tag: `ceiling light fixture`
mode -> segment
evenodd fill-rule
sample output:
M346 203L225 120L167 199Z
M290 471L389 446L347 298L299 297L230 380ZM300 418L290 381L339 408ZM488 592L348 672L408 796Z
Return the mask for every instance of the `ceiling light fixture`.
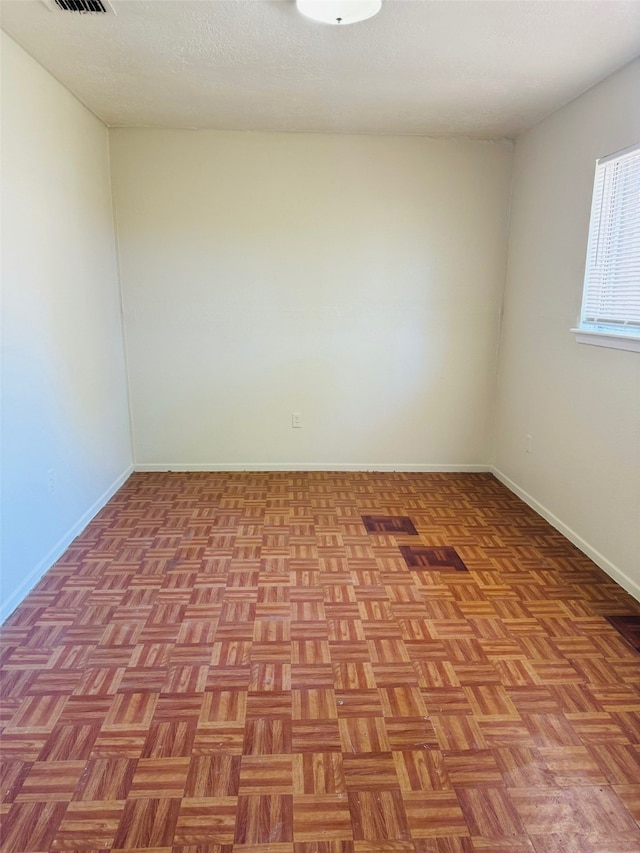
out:
M335 25L342 25L354 23L365 20L372 17L379 12L383 0L296 0L298 11L304 16L323 23Z

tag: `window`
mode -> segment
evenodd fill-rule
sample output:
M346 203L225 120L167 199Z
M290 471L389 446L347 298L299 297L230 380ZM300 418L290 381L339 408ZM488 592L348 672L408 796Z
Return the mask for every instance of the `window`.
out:
M640 144L597 161L593 193L581 314L578 329L573 329L579 342L640 351Z

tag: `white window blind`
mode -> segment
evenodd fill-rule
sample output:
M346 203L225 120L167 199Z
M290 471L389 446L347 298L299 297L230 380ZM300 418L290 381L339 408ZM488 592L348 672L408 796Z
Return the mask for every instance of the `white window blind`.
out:
M613 334L640 338L640 145L599 160L596 165L580 326L580 331Z

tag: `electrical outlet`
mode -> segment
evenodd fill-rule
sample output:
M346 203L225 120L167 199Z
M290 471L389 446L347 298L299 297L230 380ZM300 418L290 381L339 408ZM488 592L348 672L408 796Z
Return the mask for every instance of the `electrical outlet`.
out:
M525 437L525 449L527 453L531 453L532 451L532 437L529 433Z
M301 428L302 424L301 423L301 412L291 412L291 428Z
M55 470L52 468L47 471L47 487L49 493L54 493L56 486L56 475Z

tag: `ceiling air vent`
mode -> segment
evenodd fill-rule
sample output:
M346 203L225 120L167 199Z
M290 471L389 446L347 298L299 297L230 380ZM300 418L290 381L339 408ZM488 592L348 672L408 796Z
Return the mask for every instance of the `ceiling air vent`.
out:
M82 14L102 14L113 13L113 8L107 0L43 0L46 6L52 11L62 10L63 11Z

